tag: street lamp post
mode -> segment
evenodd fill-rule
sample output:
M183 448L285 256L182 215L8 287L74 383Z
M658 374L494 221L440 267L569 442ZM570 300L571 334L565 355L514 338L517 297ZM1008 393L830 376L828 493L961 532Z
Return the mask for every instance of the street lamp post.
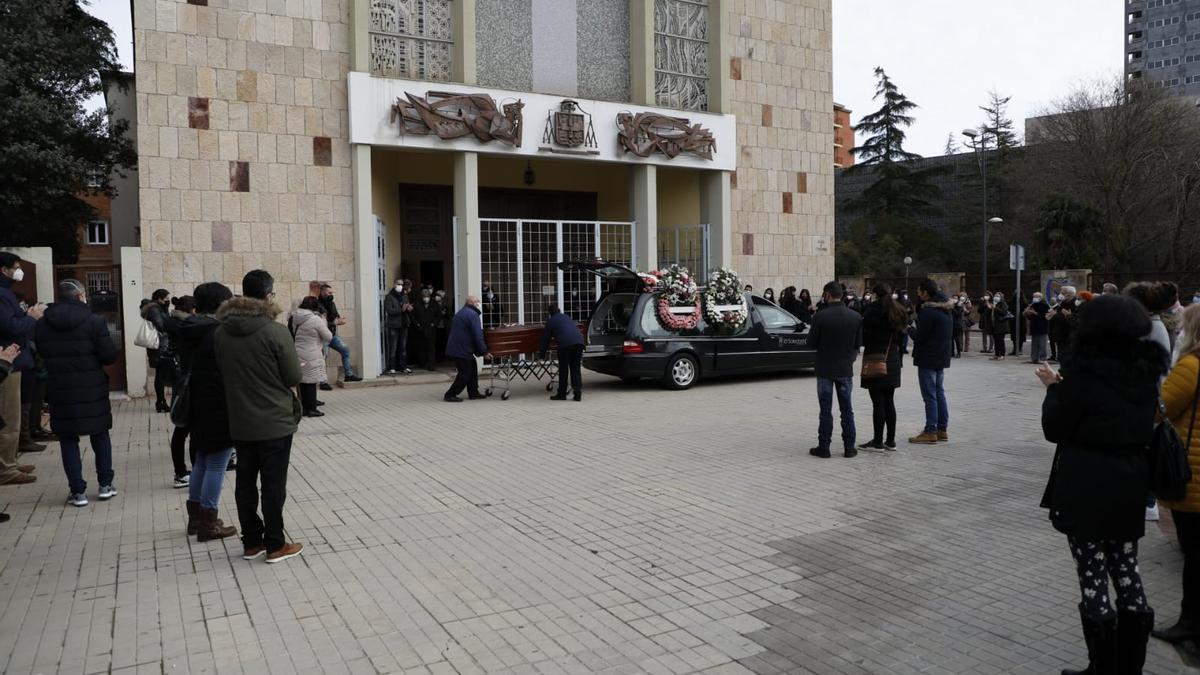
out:
M981 171L983 199L983 227L982 286L984 290L988 290L988 222L988 207L986 145L986 131L981 135L980 131L972 128L962 130L963 135L970 139L971 147L975 150Z
M906 256L903 260L906 269L905 276L905 291L907 295L909 292L909 269L913 261L912 256Z

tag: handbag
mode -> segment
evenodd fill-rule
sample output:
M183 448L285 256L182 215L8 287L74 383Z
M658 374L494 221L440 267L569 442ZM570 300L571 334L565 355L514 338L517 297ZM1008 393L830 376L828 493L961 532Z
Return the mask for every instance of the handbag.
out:
M889 338L888 347L882 355L878 354L870 354L864 355L861 371L861 379L865 380L882 378L887 376L888 372L887 360L894 335Z
M159 347L159 334L156 328L150 321L143 319L142 324L135 336L134 343L136 346L145 348L149 350L157 350Z
M1182 500L1186 496L1187 486L1193 478L1188 456L1193 435L1198 398L1200 398L1200 378L1198 378L1193 400L1186 445L1182 440L1172 423L1165 416L1165 404L1159 397L1159 409L1164 415L1163 421L1156 427L1149 447L1151 467L1151 490L1156 497L1168 501Z

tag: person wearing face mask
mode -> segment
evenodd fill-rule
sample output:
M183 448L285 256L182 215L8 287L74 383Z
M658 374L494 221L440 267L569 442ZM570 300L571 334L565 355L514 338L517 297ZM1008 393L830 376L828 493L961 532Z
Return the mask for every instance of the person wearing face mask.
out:
M355 374L351 360L351 350L337 334L337 328L346 324L346 319L338 312L334 298L334 289L328 284L321 284L319 300L324 310L328 329L333 337L328 346L341 355L344 382L358 382L363 379ZM328 386L327 382L322 384Z
M1030 363L1039 364L1050 356L1049 351L1049 323L1047 317L1051 309L1049 304L1045 302L1044 295L1040 292L1034 292L1032 299L1032 303L1025 309L1024 314L1028 321L1031 340L1031 356Z
M428 371L435 371L436 343L438 324L441 318L442 310L438 302L434 300L431 288L422 288L420 302L415 304L412 315L413 325L420 340L420 357Z
M980 353L986 354L993 353L992 340L992 303L993 293L989 290L985 290L984 294L980 299L980 305L978 310L979 316L979 324L981 335L981 349Z
M33 483L37 478L32 475L33 465L20 465L17 461L21 437L21 430L27 420L23 420L21 412L21 379L33 365L29 350L29 340L34 331L37 320L41 319L46 307L40 303L26 310L17 299L12 290L14 284L25 279L19 256L9 252L0 251L0 349L14 344L21 350L12 367L12 372L0 385L0 418L6 421L7 425L0 433L0 484Z
M1071 355L1071 342L1077 320L1077 314L1083 304L1077 296L1076 288L1072 286L1062 286L1061 291L1061 297L1058 304L1049 315L1050 329L1057 347L1057 360L1065 365Z
M1012 315L1002 293L997 292L992 296L990 304L992 335L994 354L991 360L1004 360L1006 356L1005 336L1009 332Z
M447 402L463 402L459 395L465 388L471 400L487 398L478 389L478 365L475 357L482 356L487 357L491 356L484 338L482 326L483 303L478 296L469 295L464 306L453 318L446 353L455 363L457 371L456 378L442 398Z
M806 324L811 322L815 309L809 289L805 288L800 291L797 297L798 301L798 307L799 313L794 314Z
M484 325L488 327L500 326L503 322L500 299L491 284L485 280L482 286L481 307Z
M437 338L436 343L436 361L441 362L446 358L445 351L449 329L451 325L454 312L453 301L447 298L447 294L445 290L439 290L434 293L434 298L437 302L441 311L438 322Z
M775 293L773 289L769 287L764 290L763 298L771 302L775 302Z
M171 378L174 371L175 355L167 328L167 321L170 315L170 291L160 288L153 292L150 299L141 309L141 317L153 325L158 334L158 349L146 350L150 367L154 369L154 387L156 398L155 407L157 413L167 413L170 409L165 393L166 387L173 385Z
M407 280L397 279L392 290L385 296L384 303L385 320L387 335L387 355L388 361L386 374L392 375L401 372L408 374L412 372L406 362L407 340L411 317L411 306L406 288Z
M86 293L82 283L72 278L59 282L57 302L50 306L36 328L35 338L49 374L48 390L52 430L59 436L62 453L62 462L70 490L68 503L79 508L88 504L80 454L80 436L88 436L95 459L100 501L116 497L110 434L112 423L107 376L102 368L117 361L118 350L109 333L106 322L88 307Z
M965 291L959 294L959 302L962 308L963 313L962 328L962 345L959 351L960 354L964 352L970 353L971 330L974 325L973 316L974 307L969 296Z

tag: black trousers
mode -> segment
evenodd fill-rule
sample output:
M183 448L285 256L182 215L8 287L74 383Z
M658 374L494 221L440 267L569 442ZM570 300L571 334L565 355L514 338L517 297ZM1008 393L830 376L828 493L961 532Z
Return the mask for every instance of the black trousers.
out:
M1176 529L1177 539L1184 557L1182 588L1183 593L1180 618L1193 623L1200 623L1200 513L1180 511L1172 509L1172 516Z
M188 428L184 427L175 427L172 433L170 441L170 448L174 469L175 477L180 477L189 473L184 459L185 455L185 447L189 434ZM195 449L193 445L191 456L192 464L195 465Z
M453 358L457 371L456 378L444 396L448 398L458 396L465 388L470 396L479 396L478 377L478 364L474 357L460 358Z
M309 384L300 382L299 387L300 398L303 410L305 413L317 410L317 384L313 383Z
M868 389L872 403L873 435L872 441L879 443L885 442L884 433L886 427L886 442L895 443L897 416L894 399L895 389L878 387Z
M436 361L436 332L420 332L421 356L424 367L428 370L434 370Z
M576 397L581 396L582 388L582 382L581 367L584 345L580 344L558 349L558 396L565 396L567 391L567 380L569 374L571 387Z
M284 534L283 508L286 498L286 486L293 435L282 438L262 441L234 441L238 457L236 476L235 496L244 547L249 550L263 545L269 553L281 548L286 542ZM261 478L262 518L258 515L260 492L258 483Z
M47 386L47 379L33 377L31 373L29 378L32 382L29 404L28 420L31 433L43 432L42 421L42 416Z
M1006 356L1005 343L1006 336L1002 333L993 334L994 355L998 357Z

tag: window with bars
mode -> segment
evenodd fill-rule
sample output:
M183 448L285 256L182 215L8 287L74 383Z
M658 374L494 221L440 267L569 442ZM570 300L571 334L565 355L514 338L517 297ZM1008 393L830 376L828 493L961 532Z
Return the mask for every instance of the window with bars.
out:
M89 294L96 294L112 290L112 280L110 272L87 272L85 279L86 286Z
M370 67L372 75L423 80L448 81L452 76L452 57L453 37L451 0L370 0L369 32Z
M654 11L655 45L655 92L657 104L666 107L695 110L707 110L709 70L708 55L708 0L655 0Z

